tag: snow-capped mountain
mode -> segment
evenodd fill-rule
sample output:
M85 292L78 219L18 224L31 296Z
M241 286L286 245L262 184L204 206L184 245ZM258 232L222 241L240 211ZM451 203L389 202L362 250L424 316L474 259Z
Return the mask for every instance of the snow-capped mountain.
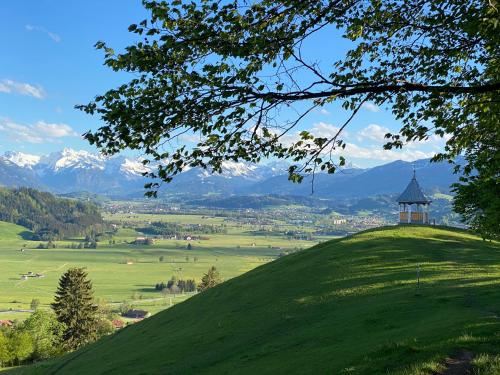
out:
M87 151L77 151L69 148L65 148L61 151L52 153L48 155L40 157L39 161L36 165L37 169L44 171L48 170L58 172L56 171L67 169L93 169L104 170L105 168L106 159L101 155L91 153Z
M123 162L120 164L119 168L121 172L130 177L134 177L141 176L145 173L151 172L152 168L148 166L143 164L141 160L135 159L124 158Z
M110 195L127 195L142 194L145 181L144 174L152 171L154 166L144 165L141 158L118 156L108 158L101 155L82 150L80 151L66 148L60 151L40 156L32 155L16 152L7 152L0 160L0 164L9 165L10 169L4 175L13 174L13 179L5 177L0 183L7 186L18 186L17 181L25 181L26 177L20 180L15 178L12 167L20 173L26 173L29 169L32 182L28 186L43 186L55 192L62 193L81 191ZM173 183L167 186L166 190L170 192L204 193L225 191L232 194L244 186L261 181L272 176L286 172L286 167L279 169L279 164L268 166L229 161L224 161L222 167L222 172L215 174L199 168L188 169L176 178Z
M20 167L25 168L30 168L39 163L41 157L40 156L28 154L20 152L15 152L9 151L4 154L4 158L14 164Z
M141 159L123 156L107 157L86 151L78 151L67 148L41 157L18 152L8 152L0 157L0 186L28 186L59 193L89 192L114 197L140 197L145 193L144 184L151 181L144 177L144 173L154 171L154 165L144 165ZM222 173L214 173L198 168L189 169L176 176L171 183L162 185L161 192L167 194L201 195L211 193L230 195L267 194L310 195L312 191L311 180L306 178L302 184L294 184L288 181L287 171L289 164L281 161L272 161L264 164L227 161L222 164ZM316 175L314 181L314 195L322 197L360 197L399 192L407 183L412 174L413 163L416 167L419 181L426 189L448 191L450 184L457 181L458 177L452 173L452 166L446 163L435 164L424 158L414 163L397 161L369 169L363 169L351 166L332 175L321 173Z

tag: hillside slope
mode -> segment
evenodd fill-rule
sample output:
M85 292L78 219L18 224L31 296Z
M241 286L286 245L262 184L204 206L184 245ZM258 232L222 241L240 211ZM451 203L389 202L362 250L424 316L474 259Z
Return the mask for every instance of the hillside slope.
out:
M500 355L500 247L463 232L425 227L393 227L364 232L352 237L331 241L283 258L249 272L140 323L129 327L84 349L53 362L23 369L19 373L62 374L269 374L430 374L447 355L452 355L456 350L468 349L478 356L484 353ZM416 283L416 265L421 264L421 282L418 290Z
M39 191L29 188L8 189L0 188L0 220L24 226L33 231L33 239L38 240L47 240L60 239L67 236L84 235L103 226L103 221L98 207L91 203L68 199L59 198L49 193Z
M17 246L21 240L25 239L24 240L32 238L33 234L27 228L14 224L6 222L0 221L0 239L2 239L2 246L11 246L11 244L15 244L17 248Z

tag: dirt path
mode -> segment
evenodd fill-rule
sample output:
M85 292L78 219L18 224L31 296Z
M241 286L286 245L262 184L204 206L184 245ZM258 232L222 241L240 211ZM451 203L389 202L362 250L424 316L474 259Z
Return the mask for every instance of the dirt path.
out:
M444 362L445 369L437 374L435 375L471 375L474 373L472 372L473 368L471 362L474 356L472 352L462 349L452 357L446 358Z
M15 310L2 310L1 309L0 314L5 313L3 314L18 313L33 313L34 311L35 310L27 309L17 309Z

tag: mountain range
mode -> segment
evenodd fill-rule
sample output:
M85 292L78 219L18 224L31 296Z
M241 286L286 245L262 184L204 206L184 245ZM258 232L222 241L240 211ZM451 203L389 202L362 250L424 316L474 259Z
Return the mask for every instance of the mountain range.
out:
M450 185L458 180L458 176L453 173L453 165L446 163L431 163L428 158L413 162L397 161L371 168L348 167L331 175L320 173L315 175L313 185L311 177L305 178L303 184L295 184L288 181L287 174L288 163L282 162L272 162L257 165L237 162L224 162L222 173L216 174L197 168L190 169L175 177L171 183L162 185L160 194L171 195L198 195L213 194L236 195L258 195L277 194L307 196L314 192L314 196L329 198L365 197L380 194L394 194L402 191L410 179L415 168L418 180L426 192L449 192ZM66 148L42 157L19 152L6 152L0 159L0 186L13 187L26 186L58 193L86 192L108 196L114 198L127 198L141 197L144 192L143 186L148 181L142 174L149 171L148 167L142 164L141 159L122 156L108 158L98 154Z

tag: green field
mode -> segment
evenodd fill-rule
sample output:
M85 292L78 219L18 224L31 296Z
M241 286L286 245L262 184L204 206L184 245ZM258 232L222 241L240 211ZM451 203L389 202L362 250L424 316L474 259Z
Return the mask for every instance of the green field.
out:
M500 373L500 248L497 243L486 242L465 232L440 228L401 226L364 232L351 237L331 241L279 259L226 282L139 323L126 328L74 353L53 361L15 370L22 374L239 374L387 374L412 375L435 374L444 359L463 349L471 351L475 356L475 363L484 367L475 374L492 375ZM417 286L416 271L420 264L420 284Z
M60 276L70 267L86 267L94 287L95 295L113 307L117 307L124 301L154 313L186 299L188 295L170 295L166 297L154 290L154 285L159 282L166 281L172 277L200 279L210 266L216 266L224 279L230 279L274 259L284 250L311 246L315 242L297 241L290 241L283 237L271 236L254 236L249 228L237 228L229 225L228 234L208 235L209 240L191 241L192 250L186 250L188 242L183 240L158 240L151 246L138 246L127 243L142 235L129 227L120 227L113 237L115 244L109 244L108 240L100 242L97 249L69 249L64 247L73 241L57 241L57 249L37 249L39 242L24 240L29 234L25 228L0 221L0 319L24 319L29 313L16 311L29 309L32 298L38 298L46 308L51 303ZM117 222L132 220L138 224L158 220L196 224L200 223L221 224L224 218L209 219L193 215L137 215L107 216L109 220ZM28 272L41 273L45 277L22 280L21 275ZM164 261L159 263L160 256L164 256Z

